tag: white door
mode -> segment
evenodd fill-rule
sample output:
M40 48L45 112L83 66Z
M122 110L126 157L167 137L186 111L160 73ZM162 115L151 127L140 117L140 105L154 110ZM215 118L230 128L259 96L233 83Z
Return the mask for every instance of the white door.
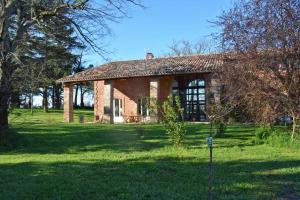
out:
M114 99L113 108L114 106L114 122L116 123L120 123L124 122L123 113L123 104L122 99Z

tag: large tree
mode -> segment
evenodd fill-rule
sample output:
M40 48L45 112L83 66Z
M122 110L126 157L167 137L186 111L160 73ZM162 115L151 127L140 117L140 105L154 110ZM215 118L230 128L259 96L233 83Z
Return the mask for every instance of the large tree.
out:
M99 3L99 1L85 0L1 0L0 3L0 131L4 130L8 128L8 104L11 93L12 79L12 75L16 69L20 66L19 60L20 54L20 45L25 42L24 39L24 34L33 26L37 24L43 24L47 18L58 15L62 13L67 13L69 24L70 22L75 29L77 34L83 42L89 43L90 47L101 54L105 52L101 47L101 45L96 45L97 38L100 39L109 32L107 21L115 21L125 15L124 10L124 6L128 3L138 4L133 0L104 0Z
M17 91L20 96L28 94L32 97L33 94L40 93L43 98L43 107L46 112L48 111L49 97L51 92L54 96L52 99L56 106L59 104L58 100L60 99L61 85L56 86L55 82L58 78L70 74L73 65L77 58L75 50L82 47L82 45L76 41L76 37L74 37L72 27L67 23L57 23L57 17L51 17L45 24L33 27L30 31L31 34L26 34L26 41L22 47L22 55L20 59L22 63L20 67L14 72L12 81L15 83L12 87L14 91ZM52 92L49 91L51 87Z
M300 6L300 0L238 0L231 9L223 13L218 19L216 23L221 29L221 33L218 35L224 51L232 53L225 55L228 59L222 68L219 69L219 78L222 83L226 85L227 99L229 103L234 106L243 105L246 111L253 116L253 119L258 122L262 122L272 123L281 116L289 115L293 118L292 138L295 137L297 121L299 117L300 109Z

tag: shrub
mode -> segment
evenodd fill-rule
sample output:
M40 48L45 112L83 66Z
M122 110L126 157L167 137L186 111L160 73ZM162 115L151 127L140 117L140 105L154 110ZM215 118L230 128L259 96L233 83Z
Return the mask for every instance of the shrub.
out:
M217 103L212 104L211 109L211 119L214 124L216 129L215 132L215 137L225 137L225 133L229 119L229 115L231 108L226 102L222 101Z
M255 132L255 139L256 143L264 143L269 136L271 135L273 130L271 129L273 128L267 127L260 127L256 129Z
M181 108L181 104L178 96L175 96L173 100L173 96L169 96L162 106L162 122L167 134L169 135L171 140L174 145L178 146L182 145L183 142L186 134L186 128L185 124L183 120L183 109Z
M280 133L279 135L279 133L275 131L276 132L272 132L272 134L267 138L266 143L272 146L279 147L286 147L290 146L290 142L291 142L289 134L284 133Z
M214 125L216 126L215 133L215 137L217 138L221 138L225 137L225 132L227 128L227 126L224 122L220 121L222 122L218 122Z
M277 147L284 147L295 148L299 148L300 146L300 138L299 136L295 138L294 139L294 140L290 137L291 133L291 131L285 131L281 129L277 130L274 130L268 138L267 137L266 143L272 146Z
M260 127L255 130L255 143L260 144L265 143L272 146L276 147L280 147L299 148L300 146L300 138L299 136L293 139L295 140L292 140L291 136L290 138L291 132L288 128L277 127L273 128L267 127Z

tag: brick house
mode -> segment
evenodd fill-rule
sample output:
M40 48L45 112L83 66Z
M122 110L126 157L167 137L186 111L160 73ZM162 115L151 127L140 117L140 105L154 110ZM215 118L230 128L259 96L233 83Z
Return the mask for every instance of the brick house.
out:
M149 110L150 99L155 99L159 102L163 102L170 94L179 95L184 112L185 119L189 121L206 121L211 102L219 98L219 90L217 86L217 81L212 78L212 72L217 67L222 66L223 62L222 54L198 55L177 57L155 58L152 53L147 53L145 59L113 62L59 79L58 82L63 83L64 87L64 121L69 122L73 122L73 84L77 82L93 82L94 90L94 111L95 121L104 121L112 123L117 123L137 121L153 121L158 119Z

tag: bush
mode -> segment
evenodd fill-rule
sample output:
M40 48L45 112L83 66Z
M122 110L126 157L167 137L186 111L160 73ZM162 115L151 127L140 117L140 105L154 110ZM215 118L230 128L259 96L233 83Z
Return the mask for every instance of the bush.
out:
M255 130L255 143L259 144L263 144L263 143L276 147L280 147L299 148L300 146L300 138L299 136L294 139L294 141L292 140L291 135L291 131L286 128L278 127L274 128L266 127L260 127Z
M280 133L280 134L276 131L272 133L268 139L267 137L266 143L272 146L279 147L286 147L290 146L291 142L290 135L289 135L285 133Z
M278 130L274 130L268 138L267 137L266 143L272 146L277 147L284 147L295 148L299 148L300 146L300 138L299 136L295 138L292 140L290 131Z
M169 96L162 106L162 122L167 134L169 135L171 140L174 145L178 146L182 145L183 142L186 134L186 128L185 124L183 120L183 109L181 108L181 104L178 96L175 96L174 100L173 101L173 96Z
M225 132L227 128L227 125L223 122L217 122L219 123L215 124L215 129L216 127L215 132L215 137L217 138L221 138L225 137Z
M229 117L228 114L229 106L224 103L218 103L220 104L215 104L211 106L211 109L212 121L215 126L216 130L215 131L215 137L220 138L225 137L225 133L227 126Z
M255 132L255 139L256 143L264 143L267 139L272 133L273 129L272 131L272 128L268 127L260 127L256 129Z

